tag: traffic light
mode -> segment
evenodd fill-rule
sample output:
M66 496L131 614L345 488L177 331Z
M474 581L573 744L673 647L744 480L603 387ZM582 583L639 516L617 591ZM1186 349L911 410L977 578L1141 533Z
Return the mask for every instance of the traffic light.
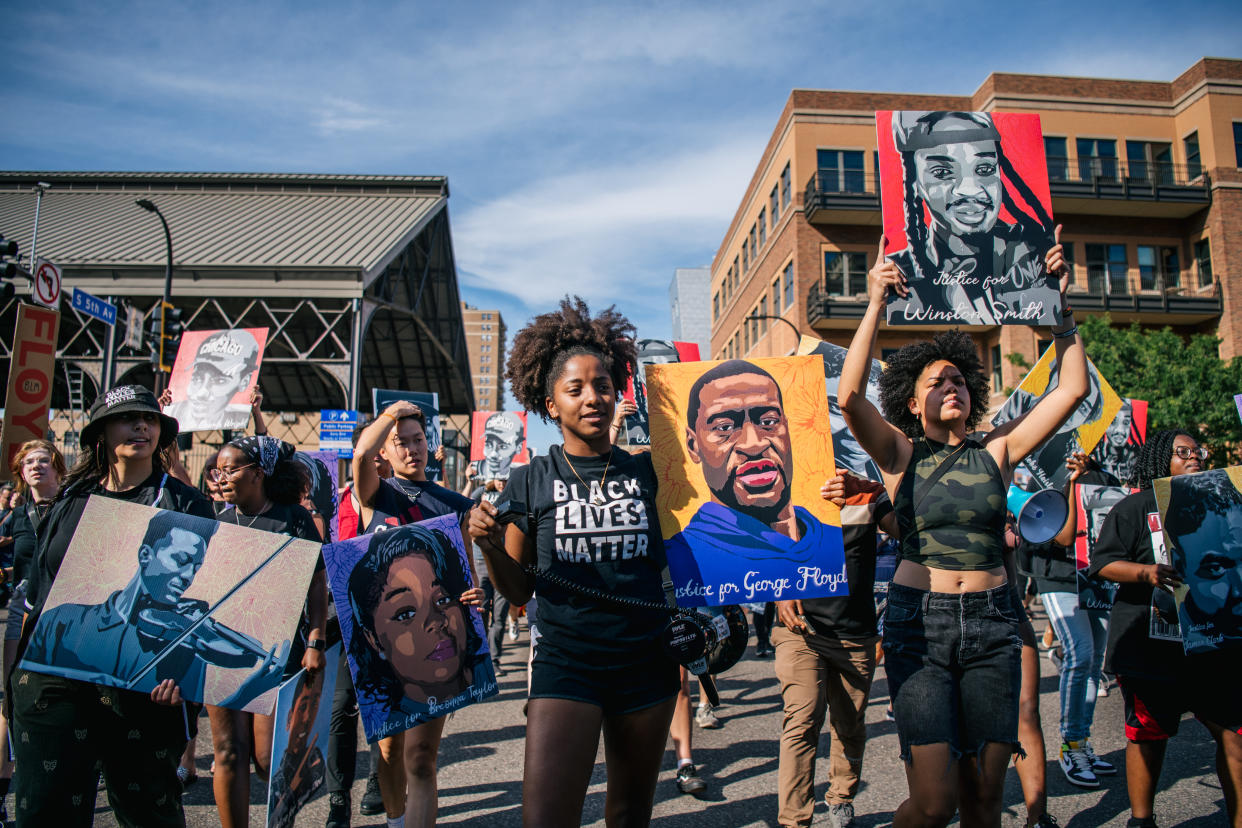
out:
M172 368L171 363L175 357L185 325L181 322L182 311L168 302L161 301L159 305L152 309L147 334L147 341L151 351L150 359L156 371L171 372Z
M15 287L11 280L18 275L18 264L14 261L6 261L6 259L18 257L19 246L17 242L0 235L0 280L4 280L0 286L0 302L6 302L12 298L15 292Z

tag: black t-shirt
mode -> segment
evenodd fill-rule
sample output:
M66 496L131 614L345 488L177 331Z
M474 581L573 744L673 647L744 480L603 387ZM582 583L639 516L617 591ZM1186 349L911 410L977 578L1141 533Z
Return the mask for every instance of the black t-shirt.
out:
M1146 584L1124 583L1118 587L1112 610L1105 670L1114 674L1169 681L1183 667L1184 651L1181 642L1150 638L1149 633L1152 587ZM1148 489L1127 496L1114 506L1103 523L1088 572L1094 577L1109 563L1124 561L1145 564L1154 564L1153 535L1159 536L1159 516L1153 490Z
M99 483L82 481L63 493L53 505L39 530L36 555L28 576L29 582L26 598L27 606L32 615L25 628L31 630L52 586L90 496L97 495L215 520L216 515L210 501L198 490L163 472L155 472L141 484L125 492L110 492Z
M359 534L365 534L453 513L462 516L470 511L474 504L469 498L430 481L412 481L394 476L382 481L370 505L372 516L364 531Z
M38 503L28 500L24 507L14 512L11 524L13 543L13 583L18 584L27 577L37 549L37 533L52 506L50 502ZM35 523L31 522L33 516Z
M870 639L878 634L874 596L877 550L877 522L894 510L886 493L877 487L876 491L867 493L852 499L842 508L841 517L846 569L849 587L849 596L802 599L802 608L815 633L807 637L807 644L813 648L826 640L852 641Z
M535 458L529 465L515 468L497 506L514 501L526 504L527 516L516 525L535 540L539 569L550 572L555 580L538 577L540 647L594 663L641 664L649 657L652 644L669 620L668 610L627 607L608 601L611 594L667 606L660 575L666 563L655 503L656 479L649 454L633 455L614 447L608 456L566 457L560 445L553 445L548 454ZM602 505L591 503L592 496L602 500ZM578 588L562 585L568 580Z

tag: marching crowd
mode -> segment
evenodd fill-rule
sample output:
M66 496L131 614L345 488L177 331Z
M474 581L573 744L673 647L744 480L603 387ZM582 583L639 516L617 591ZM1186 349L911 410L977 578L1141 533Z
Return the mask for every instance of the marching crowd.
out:
M840 508L850 597L782 601L753 607L760 656L771 650L784 704L779 744L777 819L782 826L811 825L820 730L830 728L828 815L835 828L851 825L867 739L864 714L877 663L884 662L909 793L892 818L895 826L999 826L1005 773L1015 762L1031 826L1058 824L1046 810L1044 744L1038 706L1039 642L1027 613L1028 596L1038 594L1060 647L1060 765L1070 783L1088 788L1119 770L1091 749L1094 709L1103 674L1114 677L1125 700L1126 774L1131 826L1156 826L1156 794L1165 746L1189 711L1210 730L1230 825L1242 826L1242 708L1237 691L1237 653L1186 656L1179 644L1148 637L1157 595L1180 580L1176 570L1155 560L1147 517L1156 511L1152 480L1205 469L1208 458L1192 428L1148 434L1136 467L1135 493L1118 502L1099 530L1089 574L1119 584L1112 610L1081 608L1071 545L1079 532L1074 510L1052 543L1033 545L1019 538L1006 498L1016 466L1060 428L1088 391L1088 362L1070 310L1052 334L1060 382L1026 413L985 434L978 431L988 405L989 385L971 339L956 331L903 347L887 361L877 408L865 396L870 359L888 295L908 293L903 274L882 257L869 276L869 302L844 362L837 396L849 428L883 475L882 484L838 472L820 491ZM530 323L514 337L506 373L518 404L559 427L561 442L501 480L477 480L462 494L427 480L427 424L417 405L394 402L356 433L351 483L341 491L336 527L341 540L453 514L474 547L472 585L444 600L485 610L494 655L503 647L513 608L525 605L531 631L522 808L527 826L578 825L602 734L607 767L606 821L611 827L648 824L660 765L670 735L677 755L679 789L693 795L707 788L690 757L691 723L717 725L710 705L692 706L692 677L660 644L669 614L656 495L660 483L650 454L616 446L627 407L617 399L635 365L634 327L612 308L593 317L582 300L567 300ZM147 695L93 683L88 676L107 667L80 653L80 680L17 667L30 648L55 648L86 626L110 636L96 660L137 659L179 619L198 619L205 607L182 596L201 563L207 539L174 531L142 545L136 578L93 615L49 609L33 641L48 595L89 497L111 498L315 541L329 538L292 447L259 432L225 444L195 487L176 456L177 423L147 388L123 386L106 391L92 407L72 470L49 441L27 442L12 461L16 492L0 492L12 590L4 650L5 728L13 758L0 763L0 793L13 793L18 826L90 825L100 774L118 822L138 827L183 825L181 791L193 782L198 706L182 700L182 687L228 649L201 635L182 683L166 679ZM376 742L362 813L383 812L389 826L433 826L437 811L437 763L444 716ZM266 779L275 717L208 705L214 757L213 790L222 826L247 825L251 771ZM558 507L610 486L632 492L644 553L569 560L556 552ZM359 705L345 660L341 658L324 765L332 826L350 825ZM321 559L312 579L291 653L260 653L265 671L321 671L327 642L338 636ZM746 420L721 428L720 437L739 458L763 452L758 423ZM1073 482L1105 481L1084 454L1065 457ZM390 635L374 606L361 606L368 640ZM1058 244L1044 259L1049 273L1067 274ZM883 612L876 617L875 586L887 583Z

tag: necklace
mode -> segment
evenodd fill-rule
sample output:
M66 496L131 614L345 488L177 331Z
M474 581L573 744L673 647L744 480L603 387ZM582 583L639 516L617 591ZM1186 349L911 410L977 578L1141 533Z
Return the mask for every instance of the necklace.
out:
M592 505L601 506L606 505L607 501L603 489L610 466L612 453L610 449L608 460L604 471L599 482L599 488L593 492L591 491L591 487L586 483L576 470L569 458L568 454L562 451L563 456L570 467L575 476L587 491L592 493L589 495L589 501Z
M234 507L237 517L237 525L247 528L252 528L259 517L271 508L271 502L265 500L263 507L250 518L250 522L246 524L242 524L243 513L239 507Z

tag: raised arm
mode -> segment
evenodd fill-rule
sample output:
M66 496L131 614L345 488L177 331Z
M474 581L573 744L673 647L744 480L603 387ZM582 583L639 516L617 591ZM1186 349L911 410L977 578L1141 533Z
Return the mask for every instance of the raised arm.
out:
M885 241L882 236L875 265L868 273L869 304L852 340L845 359L839 384L838 401L847 425L864 449L884 472L896 475L903 460L902 453L909 444L908 438L898 429L886 421L881 413L864 395L880 318L885 311L888 293L891 289L901 296L908 295L905 279L895 264L884 258Z
M418 408L408 401L397 401L388 406L360 435L351 462L354 484L353 492L362 506L369 508L382 482L375 465L375 458L400 418L415 414Z
M1072 547L1075 543L1077 535L1077 517L1078 513L1075 488L1076 482L1087 469L1088 457L1084 452L1073 452L1066 462L1066 466L1071 472L1063 491L1068 503L1067 517L1063 526L1054 539L1055 542L1065 547Z
M1056 358L1059 368L1059 381L1057 387L1045 395L1029 412L994 431L995 438L1003 439L1010 467L1015 466L1056 432L1083 399L1089 390L1085 349L1072 315L1072 311L1067 311L1063 324L1052 331ZM1056 244L1046 253L1045 264L1048 272L1059 276L1063 302L1070 275L1059 240L1061 228L1058 224L1055 233Z

